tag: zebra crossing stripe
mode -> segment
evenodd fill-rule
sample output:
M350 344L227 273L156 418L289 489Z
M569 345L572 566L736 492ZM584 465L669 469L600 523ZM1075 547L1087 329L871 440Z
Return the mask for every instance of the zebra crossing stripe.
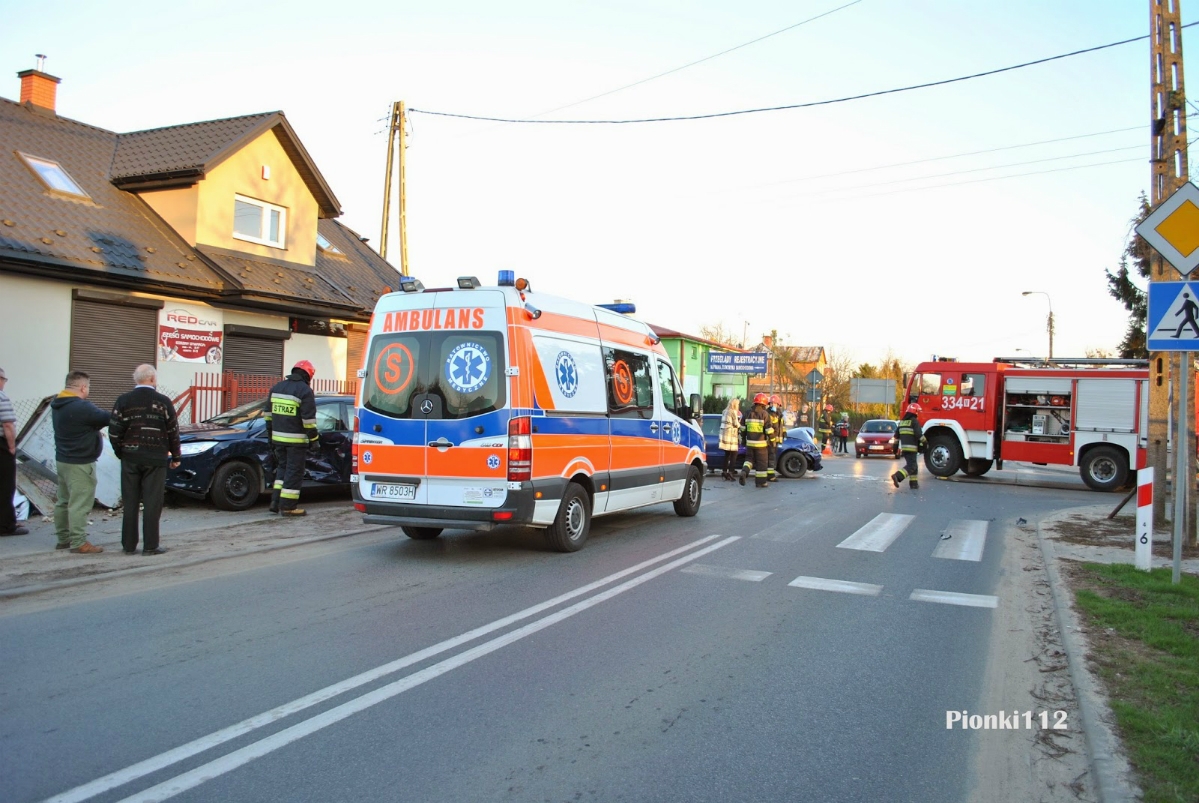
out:
M801 576L787 584L792 587L831 591L853 594L873 596L878 596L882 589L880 585L806 576Z
M759 582L770 576L772 572L759 571L700 564L692 564L681 570L681 572L713 577L718 577L755 582Z
M836 546L840 548L877 552L884 552L914 520L914 515L881 513Z
M952 520L949 524L933 552L931 557L946 559L974 561L981 561L989 522L979 520Z
M997 597L989 595L980 595L921 589L915 589L910 596L911 600L972 607L997 608Z

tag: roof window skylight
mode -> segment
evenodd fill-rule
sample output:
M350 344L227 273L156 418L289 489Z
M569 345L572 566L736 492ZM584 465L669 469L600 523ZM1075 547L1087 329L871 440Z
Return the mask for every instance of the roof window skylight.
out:
M325 253L334 254L344 254L341 250L332 244L328 239L318 232L316 236L316 240L318 248Z
M52 191L84 198L89 198L88 194L71 177L60 164L51 160L20 153L21 157L40 180Z

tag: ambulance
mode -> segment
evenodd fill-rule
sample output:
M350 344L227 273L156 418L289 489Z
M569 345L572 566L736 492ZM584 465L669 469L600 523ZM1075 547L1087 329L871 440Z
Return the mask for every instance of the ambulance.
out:
M434 539L447 529L486 531L505 524L543 528L552 549L573 553L585 544L593 517L671 501L678 516L693 517L700 508L706 466L699 395L686 398L670 361L650 326L626 316L632 305L591 305L533 292L528 281L501 270L497 286L484 288L474 276L459 277L455 288L432 290L410 277L400 277L400 290L380 297L372 319L360 376L351 478L355 504L367 523L399 525L410 539Z

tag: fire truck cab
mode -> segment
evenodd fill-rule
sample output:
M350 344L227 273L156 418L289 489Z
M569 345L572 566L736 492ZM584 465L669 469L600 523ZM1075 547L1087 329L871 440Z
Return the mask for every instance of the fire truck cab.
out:
M960 470L969 476L980 476L1009 460L1036 464L1078 466L1083 481L1095 490L1113 490L1128 484L1133 469L1145 465L1148 427L1148 372L1134 361L1062 360L1029 368L1005 359L987 363L964 363L942 360L918 364L907 385L906 399L923 407L919 418L927 440L925 463L931 474L946 478Z

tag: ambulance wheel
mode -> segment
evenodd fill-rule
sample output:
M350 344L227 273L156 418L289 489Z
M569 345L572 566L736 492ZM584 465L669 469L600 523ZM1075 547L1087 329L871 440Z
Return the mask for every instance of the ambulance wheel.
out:
M571 482L567 486L558 513L552 525L547 529L546 533L549 544L556 552L575 552L582 548L588 537L591 518L590 501L587 494L579 484Z
M801 452L795 451L789 451L782 456L778 462L778 472L785 478L802 478L807 470L807 461L805 457Z
M681 517L694 517L700 508L702 497L702 485L699 471L692 465L688 471L682 496L673 503L675 512Z
M1114 490L1123 486L1127 480L1129 469L1126 455L1116 447L1100 445L1088 450L1080 466L1081 476L1086 485L1095 490L1102 491Z
M409 538L416 540L431 540L437 538L442 533L442 528L413 526L402 526L401 529Z
M971 477L977 477L986 474L991 468L993 464L993 460L978 458L971 458L966 461L964 471L965 475Z
M240 511L248 509L258 500L262 487L262 479L258 470L248 463L240 460L231 460L221 465L216 471L210 491L214 506L219 509L229 511Z
M929 441L925 457L925 465L934 476L943 477L949 477L956 473L962 465L963 456L960 445L953 435L942 434L933 437Z

